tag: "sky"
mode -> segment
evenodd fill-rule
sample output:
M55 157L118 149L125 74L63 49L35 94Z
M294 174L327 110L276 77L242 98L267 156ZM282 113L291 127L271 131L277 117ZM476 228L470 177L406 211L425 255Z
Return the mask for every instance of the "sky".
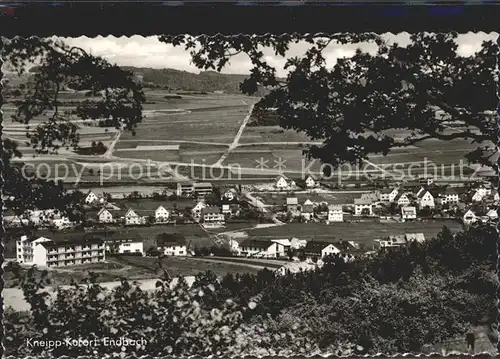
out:
M84 37L74 38L59 38L69 45L80 47L94 55L103 57L112 63L123 66L147 67L160 69L169 68L197 73L200 71L192 64L189 53L181 47L176 47L162 43L154 36L149 37L137 36L116 38L112 36L104 37L100 36L93 38ZM465 56L471 55L480 48L482 42L488 40L496 40L499 34L482 32L474 33L471 32L457 36L458 54ZM334 66L336 59L353 55L356 49L360 48L364 51L371 52L376 51L376 44L350 44L346 45L332 44L323 52L328 65ZM252 64L245 55L241 54L232 58L229 64L223 69L223 73L248 74ZM278 76L283 76L287 74L283 68L287 59L274 55L271 49L264 49L264 53L269 64L276 67ZM396 42L403 46L409 42L409 33L392 34L382 35L390 42ZM302 55L310 44L298 43L291 46L288 57Z

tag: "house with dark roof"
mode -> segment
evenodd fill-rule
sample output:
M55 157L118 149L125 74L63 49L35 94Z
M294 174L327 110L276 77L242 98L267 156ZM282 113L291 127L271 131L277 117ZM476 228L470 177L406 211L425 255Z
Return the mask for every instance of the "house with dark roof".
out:
M355 215L373 215L373 201L369 199L363 198L356 198L355 200L354 198Z
M339 248L337 248L334 244L326 242L317 241L309 241L303 249L304 256L308 259L321 259L327 256L339 253L341 252Z
M388 188L380 191L380 196L379 198L381 202L385 202L392 203L398 194L398 192L399 192L397 188Z
M206 207L201 210L201 214L202 222L204 227L217 227L224 226L225 224L225 217L220 208L216 206L210 206Z
M143 225L147 223L148 217L150 217L154 218L155 213L154 211L146 210L136 210L129 208L131 209L128 209L124 217L125 223L125 225Z
M306 220L310 220L313 218L314 212L314 206L313 202L309 199L308 199L302 204L301 209L301 216Z
M413 220L417 218L417 214L416 209L414 206L404 206L402 207L401 208L401 219L404 220Z
M410 205L411 202L409 197L407 193L405 193L399 192L397 196L395 197L394 202L397 203L398 206L406 206Z
M111 211L108 209L103 207L103 208L100 209L97 214L98 221L101 223L113 223L114 221L113 215Z
M184 256L188 255L188 244L183 234L177 233L161 233L156 236L156 243L157 249L165 255L174 256Z

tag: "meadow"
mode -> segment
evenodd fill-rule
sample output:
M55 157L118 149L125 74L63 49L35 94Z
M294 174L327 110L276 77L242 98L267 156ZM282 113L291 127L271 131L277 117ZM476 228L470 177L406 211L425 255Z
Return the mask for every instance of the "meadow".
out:
M462 225L455 221L450 220L448 221L436 221L393 223L360 222L358 223L334 223L329 225L321 223L291 223L281 226L262 228L257 228L247 231L249 237L259 239L273 239L297 237L301 239L312 239L320 241L332 242L336 242L340 240L351 240L372 248L374 239L380 239L392 235L399 235L407 233L423 233L426 239L433 238L446 225L451 231L457 231L461 229Z

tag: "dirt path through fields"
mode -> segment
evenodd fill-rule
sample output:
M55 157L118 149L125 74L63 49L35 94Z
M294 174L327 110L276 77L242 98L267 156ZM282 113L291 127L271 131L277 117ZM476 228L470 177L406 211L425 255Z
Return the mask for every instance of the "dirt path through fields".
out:
M239 141L248 122L250 118L254 108L254 104L250 105L249 110L247 115L244 119L233 141L229 147L223 154L219 160L213 165L217 166L220 166L227 157L231 151L237 147L238 147Z

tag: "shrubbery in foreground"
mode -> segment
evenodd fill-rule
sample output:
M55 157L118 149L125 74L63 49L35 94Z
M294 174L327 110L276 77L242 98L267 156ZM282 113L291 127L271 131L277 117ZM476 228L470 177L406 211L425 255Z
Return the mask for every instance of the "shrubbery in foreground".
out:
M108 354L165 355L183 356L196 355L281 355L323 353L346 355L373 353L420 352L424 344L433 344L461 335L482 316L495 311L495 292L498 282L495 274L497 233L494 228L478 228L454 236L446 229L435 239L409 248L383 252L375 259L363 259L347 264L336 258L331 258L319 272L278 277L266 270L255 275L227 276L219 281L210 273L200 274L191 289L182 280L173 290L160 281L157 291L145 292L124 280L120 286L108 292L92 281L88 287L75 287L68 290L59 289L57 299L48 307L43 297L43 281L28 275L21 285L32 308L30 313L5 313L6 336L5 345L8 354L19 356L38 354L44 356ZM25 340L30 337L42 340L125 338L136 340L144 338L146 344L135 347L90 347L28 348Z

